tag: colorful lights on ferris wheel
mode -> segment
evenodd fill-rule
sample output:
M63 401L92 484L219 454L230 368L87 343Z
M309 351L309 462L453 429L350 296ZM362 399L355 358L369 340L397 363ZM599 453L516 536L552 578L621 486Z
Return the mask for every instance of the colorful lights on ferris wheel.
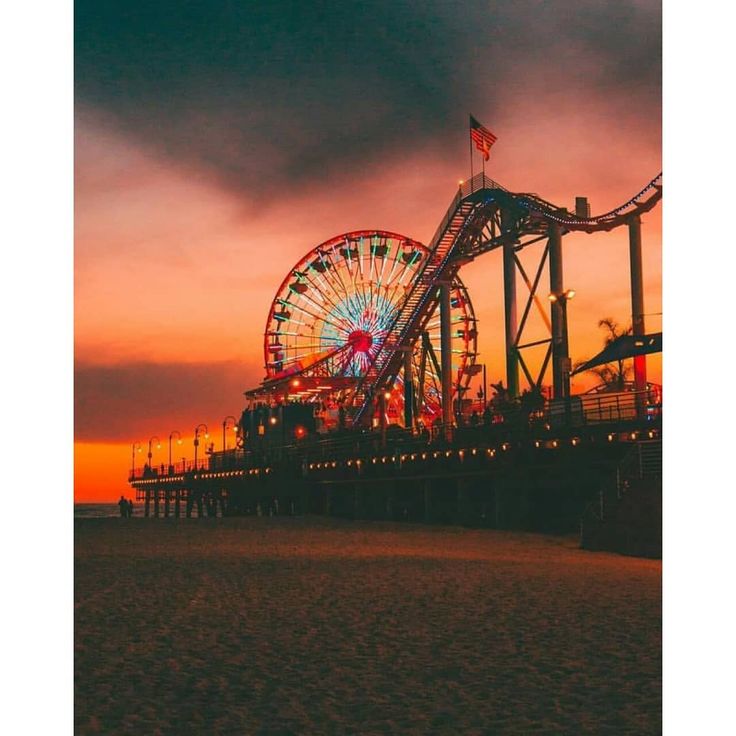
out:
M264 351L268 378L273 379L292 372L302 373L317 361L328 376L361 377L376 359L390 331L407 287L421 271L428 249L419 243L403 236L383 231L357 231L336 237L312 250L290 271L274 300L265 332ZM465 288L457 279L451 297L452 320L457 329L453 331L453 373L457 372L453 384L462 386L470 378L467 369L477 355L477 334L475 316ZM432 363L428 360L425 373L428 383L424 394L425 402L440 402L439 391L431 384L441 382ZM439 321L427 328L435 352L439 349ZM404 391L398 391L391 399L392 411L400 411ZM316 394L300 393L308 401L318 401ZM397 340L404 338L402 329Z

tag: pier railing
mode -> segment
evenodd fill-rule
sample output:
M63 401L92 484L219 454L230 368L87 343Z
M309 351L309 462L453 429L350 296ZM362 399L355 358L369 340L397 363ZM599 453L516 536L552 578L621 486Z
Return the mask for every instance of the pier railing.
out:
M641 439L656 435L661 424L662 405L647 402L651 397L645 392L622 392L572 396L566 400L548 401L536 408L519 402L510 402L505 406L494 406L446 427L440 423L412 432L395 425L372 431L343 430L324 435L314 435L279 445L271 445L257 437L252 447L213 453L195 462L183 460L169 466L165 464L137 467L130 474L130 481L163 478L188 478L202 471L215 472L254 467L290 465L362 456L384 452L420 452L430 446L440 447L494 444L530 439L541 443L554 442L556 437L594 433L612 442L614 438Z
M198 459L195 466L194 461L181 460L170 465L164 463L148 465L134 468L130 474L131 479L144 479L160 477L181 475L194 472L198 470L205 470L209 469L210 463L210 458L206 456L205 458ZM245 454L241 449L240 453L241 457Z

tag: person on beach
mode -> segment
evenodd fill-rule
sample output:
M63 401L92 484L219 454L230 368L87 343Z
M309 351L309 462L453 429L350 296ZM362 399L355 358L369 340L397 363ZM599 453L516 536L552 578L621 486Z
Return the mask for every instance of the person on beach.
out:
M134 508L134 504L132 500L133 499L128 499L127 504L127 514L128 518L132 518L133 516Z
M129 509L128 502L122 494L119 501L118 500L118 504L120 511L120 516L123 518L127 518Z

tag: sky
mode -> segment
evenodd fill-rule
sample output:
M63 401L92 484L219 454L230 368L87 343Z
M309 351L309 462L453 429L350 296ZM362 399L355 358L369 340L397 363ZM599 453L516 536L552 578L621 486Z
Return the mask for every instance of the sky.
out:
M182 432L183 445L174 445L174 459L191 458L193 427L205 421L220 444L222 417L241 413L244 392L263 378L262 335L271 301L286 272L313 246L348 230L380 228L428 242L462 179L469 177L467 115L471 113L498 136L485 172L511 190L533 192L562 206L573 206L575 196L588 196L593 213L604 212L628 199L661 170L661 10L659 2L401 2L89 2L75 3L75 500L113 500L126 492L132 442L144 445L136 464L143 463L149 437L164 440L153 461L165 462L170 431ZM621 229L608 233L564 237L565 285L577 291L568 311L572 360L593 356L601 347L600 317L630 322L627 232ZM501 253L489 253L461 270L479 318L479 350L491 381L504 377ZM647 331L661 330L661 208L642 217ZM661 381L661 358L649 359L650 380ZM589 377L574 380L573 391L593 385ZM524 252L525 264L540 254Z

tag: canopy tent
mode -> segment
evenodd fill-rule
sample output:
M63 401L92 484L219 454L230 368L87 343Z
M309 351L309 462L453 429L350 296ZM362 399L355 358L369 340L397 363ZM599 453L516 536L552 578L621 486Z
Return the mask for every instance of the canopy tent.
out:
M571 376L603 364L650 353L657 353L662 351L662 332L641 336L625 335L618 338L609 344L598 354L574 370Z

